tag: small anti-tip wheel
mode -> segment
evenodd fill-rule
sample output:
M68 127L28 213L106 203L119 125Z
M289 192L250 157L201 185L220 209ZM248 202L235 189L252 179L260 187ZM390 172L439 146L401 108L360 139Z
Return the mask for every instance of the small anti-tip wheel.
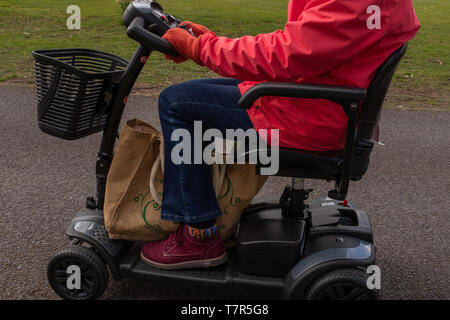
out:
M103 261L93 250L79 246L72 246L62 250L53 256L48 265L47 270L48 281L55 292L64 299L69 300L92 300L97 299L103 295L108 285L108 271Z
M369 275L362 270L351 268L343 268L341 269L336 269L322 275L311 284L307 292L306 298L309 300L373 300L377 299L376 291L368 289L367 282Z

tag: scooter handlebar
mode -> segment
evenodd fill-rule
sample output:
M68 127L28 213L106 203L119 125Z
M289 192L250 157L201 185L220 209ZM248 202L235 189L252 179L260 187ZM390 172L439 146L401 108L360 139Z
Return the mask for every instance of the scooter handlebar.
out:
M145 20L141 17L135 17L127 29L127 36L132 39L138 42L143 46L160 52L166 54L174 56L179 56L178 52L174 48L170 42L152 33L145 28Z

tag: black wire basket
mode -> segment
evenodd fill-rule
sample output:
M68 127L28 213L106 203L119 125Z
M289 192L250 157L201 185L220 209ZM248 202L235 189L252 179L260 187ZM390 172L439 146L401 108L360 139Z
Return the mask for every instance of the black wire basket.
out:
M33 51L35 71L35 81L38 104L38 123L41 130L51 135L70 140L80 138L103 130L105 125L114 84L120 80L128 64L127 60L112 54L86 49L56 49L54 50L45 50Z

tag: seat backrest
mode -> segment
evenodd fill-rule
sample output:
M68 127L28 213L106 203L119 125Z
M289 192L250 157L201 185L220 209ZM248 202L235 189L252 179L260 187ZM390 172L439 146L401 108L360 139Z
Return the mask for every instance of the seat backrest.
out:
M378 70L367 91L367 98L363 101L360 113L359 114L358 127L356 136L354 153L352 161L352 166L351 175L352 179L356 180L360 178L366 173L370 159L370 154L374 145L373 136L374 130L380 119L381 110L392 79L398 65L407 50L407 43L394 52L383 64Z

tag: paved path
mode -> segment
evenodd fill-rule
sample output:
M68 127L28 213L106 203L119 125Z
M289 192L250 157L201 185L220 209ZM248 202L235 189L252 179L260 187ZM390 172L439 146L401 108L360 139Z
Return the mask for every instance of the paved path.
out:
M450 112L426 111L384 110L381 130L386 146L380 146L375 150L369 172L362 181L351 186L349 198L369 212L374 228L378 250L378 263L382 270L383 297L389 299L450 299L449 209L450 203ZM41 133L37 127L34 90L30 88L0 86L0 271L0 299L52 299L57 298L48 285L45 276L46 265L50 256L69 242L63 234L75 211L83 206L85 197L94 193L94 167L100 134L75 141L64 141ZM238 294L225 290L173 287L131 280L117 283L111 282L106 297L110 299L155 299L240 298ZM131 96L124 119L136 116L153 123L158 123L155 99L150 97ZM287 179L271 178L261 193L280 192ZM331 185L311 181L310 185L316 189L314 197L330 189Z

